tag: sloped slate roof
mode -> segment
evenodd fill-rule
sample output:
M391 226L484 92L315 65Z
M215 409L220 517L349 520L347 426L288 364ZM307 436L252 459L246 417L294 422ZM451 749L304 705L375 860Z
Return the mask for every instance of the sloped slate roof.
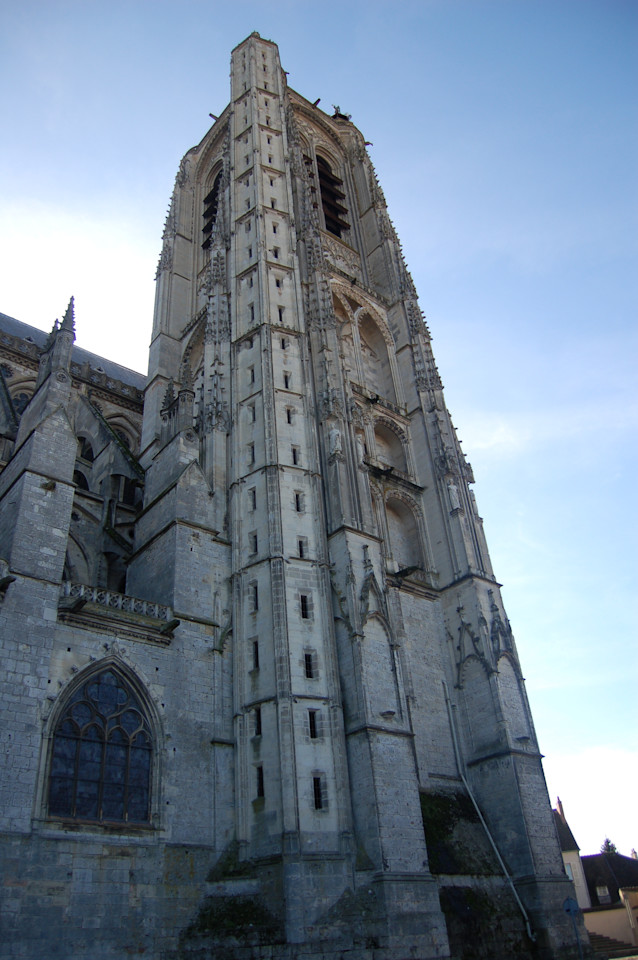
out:
M613 903L619 900L619 888L623 887L638 886L638 860L616 853L599 853L581 858L590 895L593 905L598 905L599 901L596 892L596 886L600 883L606 885Z
M562 852L573 851L577 851L580 849L566 821L561 815L558 810L554 809L553 813L561 849Z
M139 391L143 391L146 384L146 376L107 359L94 354L74 344L72 355L73 362L81 365L88 363L91 369L103 371L107 376L133 386ZM12 336L35 343L38 348L43 349L49 334L0 312L0 330Z

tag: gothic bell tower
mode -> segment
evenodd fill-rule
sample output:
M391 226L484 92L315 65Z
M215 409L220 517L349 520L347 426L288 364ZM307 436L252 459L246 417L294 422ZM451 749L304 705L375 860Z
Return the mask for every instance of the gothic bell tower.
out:
M147 480L128 592L171 604L176 616L209 625L219 662L211 716L213 762L219 764L211 836L221 859L228 852L227 837L287 944L384 949L388 958L460 956L464 898L474 883L497 911L505 896L514 956L573 957L571 922L560 906L568 891L516 649L490 560L466 462L447 411L426 325L362 135L339 109L330 117L287 86L276 45L253 34L232 52L230 103L201 142L181 162L167 220L160 260L141 453ZM477 848L487 851L479 870Z

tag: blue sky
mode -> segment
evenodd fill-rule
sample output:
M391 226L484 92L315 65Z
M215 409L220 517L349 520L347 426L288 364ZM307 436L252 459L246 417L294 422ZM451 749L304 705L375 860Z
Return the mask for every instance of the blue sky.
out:
M476 476L476 494L524 668L552 799L558 794L583 853L594 853L608 835L625 855L638 845L635 808L638 791L636 577L636 425L637 188L638 120L636 103L638 6L633 0L386 0L222 4L216 1L87 0L0 2L0 126L0 311L48 330L74 293L79 345L144 371L153 310L153 280L163 223L179 160L228 102L229 50L254 30L277 43L292 87L328 111L337 103L364 132L428 320L448 402Z

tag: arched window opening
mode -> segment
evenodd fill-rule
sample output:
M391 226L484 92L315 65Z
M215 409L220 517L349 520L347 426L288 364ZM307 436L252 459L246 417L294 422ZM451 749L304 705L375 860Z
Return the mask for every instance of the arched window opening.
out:
M48 809L51 816L101 822L149 823L150 818L152 742L149 724L139 701L130 686L114 669L109 668L91 677L72 694L59 720L54 734L50 767Z
M423 558L416 519L411 509L401 500L391 497L386 504L386 515L390 542L391 556L402 570L415 567L423 569Z
M346 198L343 189L343 181L334 175L327 161L317 155L317 165L321 198L326 230L341 239L342 232L350 230L350 225L345 218L349 215L347 209L342 203Z
M94 455L92 446L88 439L80 436L78 439L78 458L86 461L90 463L94 462Z
M207 250L211 245L213 228L216 222L218 213L220 188L221 186L222 173L220 170L215 179L212 188L204 198L203 227L203 235L204 239L202 245L203 249Z
M106 586L109 591L113 591L117 593L126 593L126 566L124 558L121 555L110 552L105 552L104 556L106 561Z
M382 398L396 404L396 394L389 359L387 344L379 328L373 319L368 315L364 315L359 325L364 382L368 389L376 393Z
M88 481L86 477L81 471L75 470L73 474L73 481L76 485L79 490L89 491L89 486Z
M375 428L376 454L378 462L384 467L393 467L404 473L407 473L405 454L401 440L392 430L382 423L376 423Z
M136 480L119 474L113 474L111 477L111 496L119 502L129 506L139 507L141 502L139 483Z

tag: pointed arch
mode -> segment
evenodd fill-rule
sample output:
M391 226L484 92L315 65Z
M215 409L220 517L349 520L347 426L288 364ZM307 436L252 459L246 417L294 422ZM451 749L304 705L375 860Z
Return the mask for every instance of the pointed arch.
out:
M503 715L508 726L509 736L512 741L525 742L531 739L531 730L525 700L521 688L521 683L514 658L508 653L504 653L498 658L496 677Z
M377 322L370 312L364 310L359 318L359 336L361 347L364 384L373 392L393 403L398 402L390 362L390 353L384 330Z
M422 569L427 569L423 540L421 518L415 504L410 500L396 492L392 492L386 497L385 506L389 553L400 569L415 567Z
M405 474L408 473L405 445L405 434L397 428L393 422L384 418L377 418L374 423L374 431L376 450L376 458L383 468L393 467Z
M489 674L485 663L475 654L468 656L460 668L460 697L463 710L463 725L466 739L472 750L478 752L496 748L500 743L499 715ZM476 722L476 717L480 717L480 723Z
M120 659L110 658L93 665L72 681L58 702L50 720L45 804L47 815L52 818L95 823L150 825L157 782L156 770L158 718L143 684Z
M89 555L83 544L79 541L75 535L69 534L66 553L63 578L74 582L87 584L91 582L91 575Z
M339 238L350 230L350 224L347 220L348 212L344 183L336 172L337 164L329 160L327 152L321 149L316 154L316 160L321 201L324 218L325 228L330 233Z

